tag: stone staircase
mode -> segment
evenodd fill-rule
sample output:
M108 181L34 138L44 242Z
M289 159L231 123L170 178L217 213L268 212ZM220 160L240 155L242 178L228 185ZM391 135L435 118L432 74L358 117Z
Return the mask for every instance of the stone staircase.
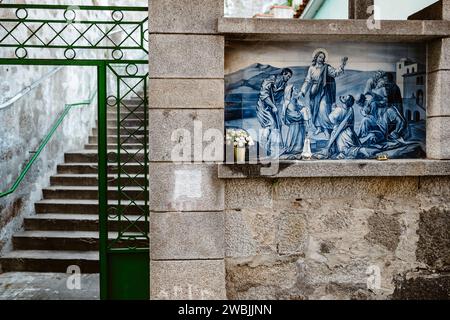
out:
M56 174L50 178L50 187L43 189L43 199L35 204L36 215L24 219L24 231L13 235L13 250L0 258L1 272L66 272L69 266L76 265L80 267L82 273L99 273L99 256L98 252L99 240L98 198L97 137L97 128L94 128L88 142L85 146L84 150L65 153L65 163L59 165ZM121 152L121 162L127 162L123 165L125 171L136 178L121 178L122 184L126 186L122 192L131 199L138 199L133 204L129 201L130 206L125 208L128 220L137 220L140 213L139 207L144 205L144 193L135 183L144 184L145 180L144 169L140 163L144 158L144 151L138 153L137 160L130 159L130 155L125 152ZM139 128L144 120L144 107L135 105L133 114L121 112L121 118L126 129L121 129L121 134L126 135L134 132L135 137L120 136L124 146L130 154L134 154L141 148L144 141L144 130ZM108 157L117 157L117 112L108 111ZM116 203L119 196L117 184L117 166L111 162L108 166L108 191L109 205ZM123 223L116 220L109 220L109 237L114 239ZM148 226L140 222L136 225L143 230L148 230ZM122 203L127 203L127 199L123 199Z

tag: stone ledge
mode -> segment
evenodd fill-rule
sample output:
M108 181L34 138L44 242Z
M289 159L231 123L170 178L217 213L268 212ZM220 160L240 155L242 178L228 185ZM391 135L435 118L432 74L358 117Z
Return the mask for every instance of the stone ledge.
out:
M265 175L261 173L261 169L265 168L270 171L269 164L219 164L218 171L219 178L224 179L247 178L294 178L327 177L401 177L410 176L414 177L427 176L450 176L450 161L446 160L434 160L419 159L415 160L390 160L386 161L366 160L331 160L309 161L280 161L278 173L271 175Z
M218 32L225 35L227 40L273 41L367 41L398 42L419 42L433 39L450 37L450 21L397 21L385 20L381 21L381 28L372 30L368 28L366 20L309 20L287 19L255 19L233 18L220 18L218 21Z

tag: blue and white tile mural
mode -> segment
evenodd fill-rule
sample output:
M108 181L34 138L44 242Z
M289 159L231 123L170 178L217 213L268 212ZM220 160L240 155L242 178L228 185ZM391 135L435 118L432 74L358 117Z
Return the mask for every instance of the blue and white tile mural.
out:
M225 103L225 125L227 129L245 129L254 140L260 158L300 159L304 158L323 159L372 159L384 155L390 158L425 158L426 78L425 62L426 56L424 48L415 44L363 43L283 43L276 44L237 42L231 44L226 52Z

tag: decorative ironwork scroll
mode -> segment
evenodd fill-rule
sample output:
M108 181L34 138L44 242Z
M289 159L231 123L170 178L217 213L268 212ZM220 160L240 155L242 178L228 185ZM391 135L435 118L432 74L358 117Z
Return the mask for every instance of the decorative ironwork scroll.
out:
M57 55L57 59L74 60L82 59L118 61L136 59L148 53L148 35L147 25L148 17L143 18L142 12L146 12L147 8L133 7L64 6L40 5L0 4L0 44L2 48L1 58L34 59L42 59L49 55L51 49L52 55Z

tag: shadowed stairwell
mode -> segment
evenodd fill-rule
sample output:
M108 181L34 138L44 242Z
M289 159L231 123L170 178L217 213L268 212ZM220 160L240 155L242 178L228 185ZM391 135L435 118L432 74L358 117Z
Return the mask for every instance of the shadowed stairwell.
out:
M65 153L65 163L58 165L57 172L50 180L50 186L43 190L43 199L35 204L36 215L24 219L24 231L17 233L13 236L13 250L0 258L2 272L43 272L66 273L69 266L75 265L80 267L82 274L99 272L99 252L98 179L97 128L94 128L88 142L83 150ZM122 169L131 176L121 177L122 206L126 206L126 218L132 221L138 220L141 212L139 207L144 205L144 192L136 184L145 184L144 170L143 165L132 161L144 159L143 144L145 140L143 121L145 122L144 105L137 105L138 101L130 100L127 104L134 112L125 112L126 108L121 108L122 147L128 152L121 152ZM116 161L117 149L117 112L108 110L108 156L110 161ZM114 206L119 196L117 184L117 163L108 163L108 189L109 205ZM117 238L117 231L129 225L129 221L125 219L119 222L117 218L109 217L109 238L113 239ZM147 223L143 220L136 223L136 228L148 231ZM121 246L120 242L115 246Z

